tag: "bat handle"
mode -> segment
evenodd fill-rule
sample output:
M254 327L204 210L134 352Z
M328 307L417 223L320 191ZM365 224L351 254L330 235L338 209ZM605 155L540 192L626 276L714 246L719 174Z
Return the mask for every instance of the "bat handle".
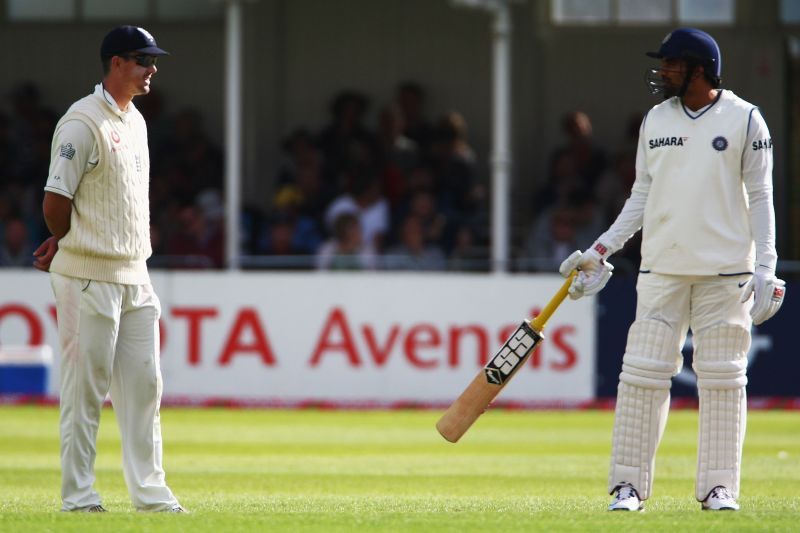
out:
M532 328L538 332L543 330L546 323L565 298L567 296L569 288L574 278L577 274L577 270L573 270L572 272L557 292L546 305L542 311L535 317L531 323Z

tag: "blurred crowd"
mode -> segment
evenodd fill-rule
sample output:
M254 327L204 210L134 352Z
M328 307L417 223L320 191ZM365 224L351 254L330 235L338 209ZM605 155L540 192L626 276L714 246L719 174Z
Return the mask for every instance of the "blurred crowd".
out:
M282 141L281 157L272 170L271 196L264 201L248 197L240 215L242 267L266 269L489 271L488 181L469 142L465 116L453 110L430 120L426 113L426 93L417 82L399 83L391 100L371 112L369 99L358 90L344 90L331 98L327 123L318 132L300 126ZM167 115L161 93L155 92L134 101L148 123L151 163L151 235L154 254L149 263L154 268L224 268L224 152L206 133L202 114L194 108ZM610 158L594 141L589 116L577 110L564 117L565 144L551 155L547 177L525 208L538 215L515 247L514 270L553 270L574 249L584 249L607 227L624 202L634 178L635 146L640 117L631 117L626 148ZM7 113L0 112L0 266L30 266L32 250L48 235L41 214L43 188L48 172L52 134L60 114L46 107L36 86L25 82L12 90ZM630 246L622 253L635 263L638 247Z
M594 140L591 119L584 111L571 111L562 118L562 125L565 142L551 153L546 178L535 193L530 205L534 213L538 213L527 233L523 250L518 259L519 270L538 271L557 271L560 264L575 250L586 250L613 223L627 199L636 176L635 165L639 130L643 116L637 113L627 118L621 147L616 153L610 154ZM611 258L619 274L636 273L640 262L640 232Z
M415 82L398 85L394 100L376 110L374 126L368 120L370 103L366 96L355 90L347 90L335 95L330 104L328 122L318 133L302 127L290 133L282 143L282 157L275 174L275 191L265 212L251 206L245 213L246 252L260 259L261 267L273 264L269 258L313 256L314 268L332 270L410 270L487 269L487 192L479 175L476 156L468 141L467 123L460 113L449 111L430 123L425 114L425 92Z
M44 186L48 172L52 134L59 117L54 111L42 105L37 87L31 84L21 84L9 94L10 112L0 112L0 266L29 267L32 263L32 252L48 235L41 212Z

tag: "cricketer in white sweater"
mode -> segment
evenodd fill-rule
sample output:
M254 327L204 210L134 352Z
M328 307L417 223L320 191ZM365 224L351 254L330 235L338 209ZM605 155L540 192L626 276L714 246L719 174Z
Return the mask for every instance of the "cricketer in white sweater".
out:
M137 285L150 283L145 260L151 255L149 219L149 162L146 123L131 101L126 112L120 110L113 98L98 83L93 93L75 102L57 124L52 145L51 167L45 190L72 199L70 230L59 242L59 249L50 266L50 271L72 277L115 283Z

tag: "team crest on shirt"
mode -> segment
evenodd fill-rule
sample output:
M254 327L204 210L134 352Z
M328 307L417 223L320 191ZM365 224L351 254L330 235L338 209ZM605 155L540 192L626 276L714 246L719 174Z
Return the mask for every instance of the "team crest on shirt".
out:
M118 143L120 142L120 138L119 134L115 131L111 131L110 136L112 140L114 143Z
M60 156L67 159L72 160L76 152L76 151L71 143L70 143L60 145Z
M728 142L726 138L722 136L716 136L712 141L712 146L715 150L720 151L724 151L728 146Z

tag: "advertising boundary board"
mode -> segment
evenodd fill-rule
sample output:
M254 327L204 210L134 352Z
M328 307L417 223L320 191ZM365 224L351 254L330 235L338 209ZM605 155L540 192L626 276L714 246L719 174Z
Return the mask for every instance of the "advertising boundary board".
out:
M162 306L161 331L164 404L211 405L384 407L409 406L444 406L454 399L521 321L540 310L564 281L558 275L509 275L350 273L231 273L156 271L151 275ZM546 326L544 343L501 394L497 403L517 407L576 406L593 402L595 383L595 308L593 300L565 301ZM10 270L0 272L0 346L47 344L54 349L54 361L47 386L48 397L57 396L59 372L55 309L48 276L37 272Z
M797 348L791 345L793 338L792 332L800 316L800 300L796 283L788 282L786 288L787 297L779 312L769 320L751 329L752 341L748 356L748 397L762 399L755 402L760 405L780 407L786 404L795 405L800 397L800 359L796 356ZM635 318L636 298L636 278L614 276L599 295L597 315L597 386L596 393L598 398L615 398L628 329ZM690 332L683 350L684 362L680 373L674 378L671 393L673 400L696 398L696 378L692 369L692 337Z
M509 276L422 274L224 273L154 272L152 279L162 301L162 367L165 379L164 405L266 407L373 408L396 407L446 407L480 369L478 330L485 330L486 358L503 344L499 334L545 303L562 280L557 276ZM494 405L516 408L612 408L627 332L635 310L635 279L615 276L596 300L565 301L545 331L546 339L539 357L502 392ZM59 371L54 302L47 274L13 269L0 270L0 347L41 344L53 347L52 368L35 374L45 376L45 396L0 390L0 403L57 403ZM789 297L776 317L754 329L749 370L748 399L753 408L800 408L800 362L788 344L795 317L800 316L800 300L793 298L795 283L788 283ZM242 375L251 380L263 371L264 351L259 352L258 328L276 356L284 357L284 343L295 344L294 335L303 340L308 361L327 323L329 340L317 359L318 374L337 381L344 393L307 394L302 381L293 377L273 393L236 388ZM691 407L697 403L689 342L684 350L685 364L672 389L673 405ZM561 366L574 367L560 383L565 389L549 395L540 385ZM454 325L462 328L456 350L459 364L450 367L449 333ZM223 343L231 348L224 373L212 370L224 356ZM358 388L362 380L375 381L368 394ZM209 381L217 380L229 385L207 389ZM346 324L353 350L342 337ZM231 342L231 332L237 323L238 334ZM5 364L0 356L0 374ZM401 292L402 301L392 299Z

